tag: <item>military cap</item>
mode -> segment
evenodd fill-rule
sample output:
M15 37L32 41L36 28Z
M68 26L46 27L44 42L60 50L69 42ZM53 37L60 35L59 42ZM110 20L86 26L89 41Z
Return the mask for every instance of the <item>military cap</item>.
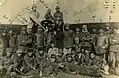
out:
M69 27L71 25L69 23L65 23L64 25L65 27Z
M19 49L15 52L18 54L22 54L23 52L23 50L21 49Z
M11 48L6 48L6 52L12 53L13 49Z
M57 4L56 9L60 9L59 4L58 6Z
M56 56L57 55L53 54L52 53L51 58L56 58Z

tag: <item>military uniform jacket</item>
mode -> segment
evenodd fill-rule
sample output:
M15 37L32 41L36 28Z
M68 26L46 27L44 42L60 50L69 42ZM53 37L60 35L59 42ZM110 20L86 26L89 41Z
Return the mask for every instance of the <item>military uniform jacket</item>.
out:
M80 52L81 50L81 44L73 44L73 48L74 46L76 48L76 52Z
M34 56L30 57L28 57L27 54L24 58L26 66L28 70L31 69L33 69L34 68L36 63L35 60L36 60Z
M19 71L21 71L21 68L23 70L25 66L24 59L25 58L21 57L15 56L13 67L16 71L16 69Z
M91 47L90 42L91 37L89 32L88 31L86 32L82 32L80 36L82 48L90 48Z
M9 65L12 65L14 62L14 55L13 55L9 57L6 57L8 56L3 57L1 61L3 66L7 69L11 66Z
M56 58L57 58L57 63L63 63L65 60L65 55L60 55L58 54Z
M103 36L99 35L97 39L97 40L96 53L98 54L102 54L106 53L106 49L108 48L108 37L104 35ZM103 49L103 47L104 47L104 48Z
M35 34L35 40L34 38L36 46L39 47L44 47L45 45L45 34L43 33L39 34Z
M71 30L68 31L64 30L64 48L67 48L72 46L73 44L73 40L75 35L73 31Z
M17 41L17 36L15 35L9 35L9 47L14 48L18 45L16 45L17 43L16 39Z
M46 13L45 16L46 21L47 20L51 20L52 22L53 18L52 14Z
M110 44L110 51L113 52L119 52L119 34L113 34L111 37L110 42L111 46Z
M56 20L57 22L58 19L62 21L63 21L63 13L61 12L55 12L54 15L54 20Z
M29 13L33 15L37 18L39 18L40 14L38 11L34 12L35 11L32 11Z
M26 46L27 34L25 35L20 34L20 36L19 34L17 38L18 42L17 45L18 43L18 47L24 45L22 46Z
M81 60L82 64L87 65L88 65L89 61L89 53L85 54L87 53L83 53L82 55L82 59Z
M100 68L101 69L103 64L103 60L98 57L93 58L95 59L91 59L90 57L89 62L88 66L90 67L91 66L96 66L96 68Z
M47 63L47 61L48 55L45 53L41 55L37 53L36 56L36 63L37 67L41 70L43 70Z

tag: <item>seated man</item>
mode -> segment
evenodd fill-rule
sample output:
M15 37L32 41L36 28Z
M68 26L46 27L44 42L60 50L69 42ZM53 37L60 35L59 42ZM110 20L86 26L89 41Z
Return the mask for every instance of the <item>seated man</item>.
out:
M83 65L88 66L89 58L90 51L86 50L85 49L85 53L82 53L82 57L81 61Z
M81 65L82 63L82 53L80 52L81 53L76 53L76 63L74 64L78 65Z
M34 49L31 48L27 49L27 53L24 58L25 63L26 67L25 65L26 70L24 71L26 71L25 74L29 75L33 74L34 71L32 70L35 70L35 63L36 65L35 59L36 61L34 54L33 55L33 50Z
M73 48L74 46L76 49L77 54L79 52L81 52L81 46L79 37L75 37L74 40Z
M60 49L58 50L57 59L57 63L61 63L65 61L65 56L62 49Z
M46 77L52 76L56 76L58 73L58 66L56 60L56 55L54 54L52 54L50 58L47 62L47 64L44 69L43 71L43 75Z
M98 73L98 75L101 74L100 71L102 67L103 63L103 60L101 58L97 57L96 57L94 53L90 53L90 57L88 65L89 69L88 67L89 72L87 72L91 75L96 76Z
M23 71L25 71L24 67L25 69L24 58L24 53L23 55L24 50L20 48L20 49L17 50L16 53L13 66L13 72L17 73L18 74L22 75L26 72Z
M13 53L13 49L11 48L6 48L6 51L7 55L1 59L1 68L3 69L0 69L1 70L5 69L6 71L6 73L7 75L11 73L12 67L14 60L14 55L11 53ZM2 73L4 73L3 71Z
M43 71L43 69L46 65L47 59L48 59L48 55L44 52L44 48L43 47L39 47L41 48L38 48L38 52L36 54L36 62L37 68L39 71Z
M66 61L62 64L64 64L64 69L66 73L72 74L76 74L76 67L73 60L71 55L69 54L66 55Z
M51 49L50 47L48 51L48 55L50 58L52 54L56 54L57 56L58 52L58 48L56 48L54 43L51 43Z

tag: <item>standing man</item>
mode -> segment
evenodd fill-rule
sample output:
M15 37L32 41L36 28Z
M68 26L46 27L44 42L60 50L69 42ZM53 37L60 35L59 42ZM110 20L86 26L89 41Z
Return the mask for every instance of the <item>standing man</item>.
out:
M105 56L108 45L108 38L105 34L103 29L100 29L99 31L99 35L97 39L96 52L96 54L100 55L104 60L105 58Z
M4 29L4 33L3 31L2 35L3 47L4 45L3 50L2 56L5 56L6 54L6 48L8 48L9 44L8 35L8 31L7 27Z
M45 35L43 29L39 26L38 25L37 33L35 35L35 42L36 48L43 47L45 46Z
M114 34L111 35L110 44L110 56L109 54L110 60L111 68L115 68L114 69L118 67L119 67L119 29L117 28L114 29Z
M63 31L59 28L57 28L57 31L55 36L56 42L56 46L59 48L63 49L63 39L64 35Z
M18 43L18 49L20 46L24 46L25 48L26 44L27 35L27 31L26 27L22 27L21 30L20 35L18 35L17 39L18 41L17 45Z
M37 18L39 18L40 15L38 11L37 12L37 8L36 4L33 4L32 9L33 10L29 13L32 14Z
M9 40L9 48L13 48L13 52L15 52L17 47L17 35L16 37L15 33L13 29L10 29L8 33L9 35L8 34Z
M51 9L50 8L46 11L48 12L45 14L45 19L48 20L53 21L53 17L51 13Z
M28 26L27 27L27 34L26 45L28 48L32 48L34 45L34 33L32 32L33 22L30 22Z
M75 35L73 31L69 28L70 26L71 25L67 23L63 26L65 26L64 33L64 43L63 41L64 45L64 54L70 53L69 49L70 51L73 44L73 40ZM67 51L68 51L68 52L67 53Z
M36 4L33 4L32 9L32 11L30 13L30 21L34 22L33 23L33 29L32 27L33 31L32 29L33 33L36 33L38 27L38 23L35 23L37 22L35 21L40 22L39 19L40 14L37 10L37 8Z
M91 43L90 45L91 36L87 28L87 25L83 25L82 28L81 37L80 35L81 43L82 46L80 47L82 48L82 52L87 51L85 50L89 50L90 52L91 48Z
M54 18L55 23L56 25L56 29L57 27L62 28L64 20L63 22L63 14L60 10L60 7L58 6L56 6L55 10L56 8L56 11L53 16Z

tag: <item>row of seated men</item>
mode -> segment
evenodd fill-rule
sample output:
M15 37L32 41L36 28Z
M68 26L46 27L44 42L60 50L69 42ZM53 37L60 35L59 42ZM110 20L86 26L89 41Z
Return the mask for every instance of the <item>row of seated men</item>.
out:
M64 54L62 50L60 49L59 48L58 53L48 53L44 51L44 47L40 48L39 48L37 52L34 52L32 48L27 48L21 47L14 53L12 48L7 48L6 51L7 55L1 59L1 68L0 70L3 70L4 67L4 77L8 76L8 78L10 78L10 76L14 78L19 77L21 75L30 76L34 77L37 76L44 77L55 76L59 73L57 72L62 72L75 75L77 74L81 74L93 76L97 76L98 77L103 75L101 74L109 74L108 71L108 66L104 59L101 58L95 55L95 53L87 50L86 51L82 53L83 52L76 52L76 50L73 46L71 49L71 53ZM55 43L52 43L52 49L54 44Z

